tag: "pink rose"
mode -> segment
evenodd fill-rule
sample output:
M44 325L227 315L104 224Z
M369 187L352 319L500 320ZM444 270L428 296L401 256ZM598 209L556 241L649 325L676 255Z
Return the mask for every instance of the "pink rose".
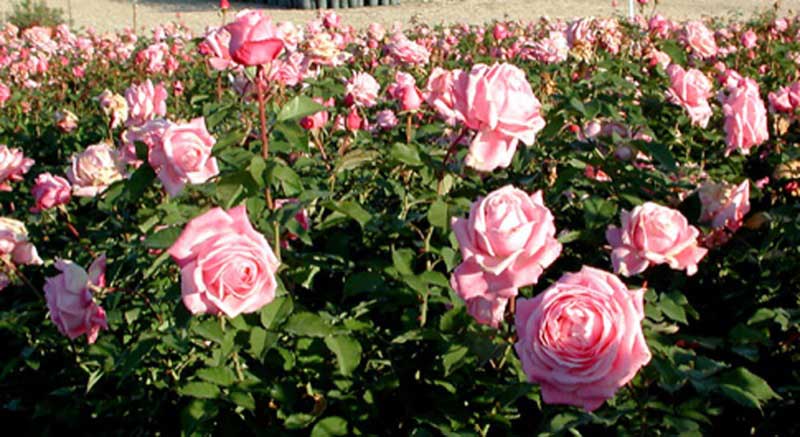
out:
M127 101L123 96L114 93L107 89L99 95L96 98L106 116L110 116L110 126L112 129L119 126L128 119L129 110Z
M31 189L31 193L35 199L36 205L30 209L32 212L37 213L41 211L53 208L59 205L67 204L71 198L71 186L65 178L47 173L43 173L37 176L34 187Z
M697 239L699 231L696 227L689 225L687 219L678 211L649 201L642 205L635 207L632 212L625 211L621 212L621 227L610 226L606 232L606 238L613 250L611 256L615 273L630 276L643 272L648 266L666 263L673 269L686 271L687 275L693 275L697 270L697 264L706 254L707 250L698 246Z
M341 23L341 17L333 11L326 11L322 17L322 22L325 27L329 29L335 29L339 27Z
M73 194L80 197L93 197L105 190L111 183L124 179L123 170L118 160L117 151L105 143L99 143L88 147L82 152L72 157L71 165L67 172L67 177L73 186Z
M511 36L512 34L504 24L499 22L495 24L492 33L494 39L498 41L502 41L507 38Z
M233 61L246 66L254 66L268 64L278 56L284 45L278 30L272 22L271 17L265 15L260 11L243 10L236 15L234 22L228 24L225 28L230 34L229 52Z
M436 66L428 78L424 94L424 97L427 103L434 108L442 119L449 125L454 126L457 121L462 121L463 117L461 113L455 110L454 81L462 72L461 70L449 71Z
M750 211L750 204L749 200L750 188L749 179L736 186L726 183L705 183L699 188L698 193L702 208L700 216L700 222L709 222L714 229L726 228L734 232L742 225L744 216Z
M741 37L741 41L742 45L746 48L751 49L756 47L758 38L756 34L752 29L748 29Z
M575 20L569 24L566 31L568 43L570 47L579 47L592 46L594 43L596 38L595 31L592 27L594 19L590 17L588 18L582 18Z
M10 98L11 94L11 91L9 87L4 84L5 83L0 82L0 107L1 109Z
M204 40L200 46L201 50L208 56L208 63L214 70L221 71L227 70L232 64L231 56L229 51L230 35L225 28L212 27L207 32Z
M389 54L398 65L428 65L431 52L426 48L410 40L403 33L399 32L393 35L390 42L385 46Z
M711 95L712 85L709 79L699 70L694 69L684 70L680 65L672 64L667 68L667 72L670 78L670 87L666 92L668 100L674 104L679 105L688 111L691 120L693 125L705 128L712 114L712 110L707 100Z
M133 85L126 90L125 97L129 110L129 118L127 122L127 126L137 126L156 118L165 116L167 109L166 105L167 93L166 89L163 84L153 85L149 79L140 85Z
M86 334L88 344L94 344L101 329L109 329L104 309L93 301L92 289L105 287L105 254L91 264L88 273L81 267L68 260L58 260L54 266L62 273L54 277L48 277L44 286L45 295L51 319L63 335L73 339Z
M363 120L358 113L357 108L351 108L346 118L345 123L346 129L352 132L355 132L361 129L363 124Z
M723 95L722 100L725 117L724 127L726 134L726 141L727 147L725 152L726 156L735 150L739 150L742 154L748 154L750 148L760 145L769 139L766 107L759 93L758 83L749 78L738 81L738 87L732 90L727 96Z
M517 288L496 288L491 282L491 275L486 273L478 263L472 262L463 262L454 270L450 280L451 287L465 302L468 312L478 323L498 328L503 319L504 311L509 298L517 294Z
M170 123L163 132L160 139L150 151L148 160L162 182L169 196L175 196L179 194L187 183L200 184L217 175L219 171L216 159L210 155L216 140L208 133L204 117L194 118L190 123L180 124Z
M685 25L683 37L685 41L695 54L702 59L707 59L716 55L718 51L718 47L714 38L714 34L701 21L691 21Z
M39 265L43 264L34 245L28 241L28 231L23 223L12 218L0 217L0 257L17 265Z
M789 86L779 88L776 92L768 94L768 100L770 104L770 108L773 112L792 113L800 106L800 82L796 82Z
M26 174L34 163L33 159L25 157L23 153L20 149L10 148L6 145L0 143L0 191L11 191L12 189L9 182L17 182L22 180L24 174Z
M279 263L265 238L252 227L244 206L238 206L226 212L220 208L215 208L191 220L186 226L178 239L168 251L181 268L181 289L184 303L188 310L194 314L204 313L215 314L222 312L232 318L242 313L253 313L274 300L277 283L275 276Z
M561 253L561 245L555 237L555 227L553 215L543 202L542 192L538 191L531 195L508 184L473 202L468 218L454 218L452 224L463 258L462 271L479 269L485 273L488 291L514 289L536 283L542 273ZM459 295L466 300L472 296L474 290L456 288ZM453 277L460 276L458 268ZM515 289L510 294L517 294Z
M517 300L515 323L518 338L515 349L529 381L540 384L544 403L574 405L589 411L599 408L605 400L612 398L617 390L629 382L643 366L650 361L651 355L642 331L641 322L644 317L644 289L629 290L618 277L599 269L585 266L578 272L565 274L556 283L534 298Z
M400 102L401 111L414 111L420 108L423 100L422 94L416 86L416 81L410 74L398 71L395 75L395 82L391 84L387 88L387 93Z
M569 45L564 32L550 32L549 37L527 43L521 52L521 56L525 59L531 59L548 64L554 64L566 61L569 53Z
M381 111L376 114L376 123L378 127L385 130L389 130L395 127L399 122L394 112L390 109L386 109Z
M73 131L77 128L78 118L75 114L68 110L60 110L55 112L54 116L54 120L58 129L64 133L69 133Z
M469 73L461 73L455 82L455 107L462 115L467 127L477 132L471 143L465 164L479 171L491 171L499 167L504 168L510 164L519 141L529 145L534 142L536 133L544 127L545 122L541 114L541 104L534 94L524 72L511 64L504 63L491 66L476 64Z
M380 91L380 85L369 73L361 72L357 72L346 82L346 94L348 99L352 99L353 103L358 106L371 107L375 105L378 94Z

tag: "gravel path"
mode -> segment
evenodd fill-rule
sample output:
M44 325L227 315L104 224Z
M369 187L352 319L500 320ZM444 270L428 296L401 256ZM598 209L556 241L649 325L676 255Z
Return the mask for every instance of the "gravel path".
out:
M342 9L337 12L343 16L343 22L362 27L372 22L379 22L387 25L397 21L406 23L414 19L433 23L480 23L503 18L533 20L544 15L554 17L592 16L605 16L627 13L627 0L617 0L620 5L614 8L611 0L403 0L403 5ZM158 24L177 19L198 32L210 24L219 23L220 19L216 9L218 1L202 0L139 0L137 11L137 27L148 29ZM66 16L71 3L73 21L77 28L92 25L99 30L117 29L132 25L132 0L45 0L49 6L62 8ZM771 8L774 0L663 0L657 9L660 13L675 18L691 18L709 15L732 17L750 15L754 12ZM278 21L304 22L315 15L314 11L271 9L270 14ZM782 0L782 11L800 11L800 0ZM0 16L10 13L12 0L0 0ZM256 3L231 2L234 9L253 7Z

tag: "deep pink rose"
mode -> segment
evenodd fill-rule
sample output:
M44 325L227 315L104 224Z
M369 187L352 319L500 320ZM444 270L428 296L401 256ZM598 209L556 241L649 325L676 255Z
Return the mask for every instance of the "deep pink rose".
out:
M301 119L300 124L304 129L311 130L318 130L324 127L329 122L329 115L328 111L323 110ZM331 107L335 104L333 98L329 98L328 100L324 100L320 97L316 97L312 99L318 103L322 104L327 107Z
M341 23L341 17L333 11L326 11L322 17L322 22L325 27L329 29L335 29L339 27Z
M346 82L346 96L351 99L356 106L371 107L375 105L378 94L380 91L380 85L369 73L361 72L357 72Z
M345 125L347 129L352 132L355 132L359 130L363 127L363 120L359 114L357 108L351 108L346 118Z
M734 232L742 225L744 216L751 210L749 201L750 189L749 179L736 186L726 183L718 183L706 182L699 188L698 193L701 204L700 222L710 222L712 227L717 229L726 228Z
M480 197L472 204L468 218L453 218L452 226L459 243L464 264L478 266L487 276L488 289L492 292L535 284L542 273L561 253L561 245L555 237L555 227L553 215L543 202L542 192L538 191L531 195L510 185L508 185L490 193L485 197ZM466 301L472 294L471 290L457 290ZM474 267L463 267L470 270Z
M67 172L67 177L73 186L73 195L81 197L95 197L113 183L124 178L123 169L119 160L117 152L113 147L105 143L99 143L88 147L82 152L72 157L71 165Z
M714 38L714 34L706 25L699 21L691 21L685 25L683 37L686 43L699 58L703 59L707 59L716 55L718 51L718 47Z
M758 38L756 34L752 29L748 29L741 37L741 41L742 45L746 48L751 49L756 47Z
M648 266L666 263L673 269L686 271L687 275L693 275L697 270L697 264L706 254L707 250L698 246L697 239L699 231L696 227L689 225L687 219L678 211L649 201L636 207L630 212L624 210L621 214L621 227L610 226L606 232L606 237L613 250L611 256L615 273L630 276L643 272Z
M260 11L243 10L236 15L234 22L228 24L225 28L230 34L229 50L231 58L239 64L247 66L254 66L268 64L278 56L284 45L277 28L272 22L271 17L265 15Z
M707 100L712 96L712 86L711 82L700 70L694 69L684 70L679 64L672 64L667 69L671 84L666 94L669 101L686 109L688 112L693 125L705 128L712 114L712 110Z
M0 144L0 191L11 191L12 189L9 182L17 182L22 180L24 174L26 174L34 163L33 159L25 157L23 153L20 149L10 148L4 144Z
M395 82L391 84L387 87L387 93L400 102L401 111L414 111L420 108L423 100L422 94L416 86L415 78L407 73L398 71L395 75Z
M428 78L424 94L424 97L427 103L432 106L447 124L454 126L457 121L463 121L463 117L461 113L455 110L454 83L455 78L462 74L461 70L449 71L436 66Z
M723 96L722 100L725 117L724 127L726 134L726 141L727 147L725 152L726 156L736 150L743 154L749 154L749 149L761 144L769 139L766 107L760 95L758 84L750 78L746 78L739 81L737 88L733 89L727 96Z
M36 248L32 243L28 241L28 231L23 223L12 218L0 217L0 257L16 265L41 265L43 262L39 256Z
M466 160L467 165L479 171L491 171L499 167L504 168L510 164L519 141L529 145L534 142L536 133L544 127L545 122L541 114L541 104L534 94L524 72L511 64L504 63L491 66L477 64L467 73L460 74L455 83L455 109L461 113L467 127L478 132L472 140Z
M33 213L53 208L59 205L67 204L71 198L71 186L65 178L47 173L43 173L37 176L34 187L30 190L35 199L36 205L30 209Z
M181 268L181 289L184 303L188 310L194 314L204 313L215 314L222 312L232 318L242 313L253 313L274 300L277 284L275 276L279 263L265 238L253 228L248 218L245 206L238 206L226 212L220 208L215 208L191 220L186 226L178 239L168 251Z
M498 41L502 41L507 38L511 36L512 34L508 29L505 24L497 22L495 25L492 32L494 39Z
M106 315L104 309L93 301L92 288L100 288L105 286L105 258L103 254L91 264L88 273L81 267L68 260L58 260L54 266L62 273L54 277L47 278L44 287L45 295L51 319L63 335L73 339L85 334L89 344L94 344L101 329L108 329Z
M642 367L650 361L651 355L642 331L641 322L644 317L644 289L629 290L618 277L599 269L585 266L579 272L566 274L545 291L531 299L518 299L515 322L518 338L515 349L530 382L541 384L542 401L549 404L565 404L581 407L587 411L593 411L615 395L616 391L630 381Z
M160 140L150 151L148 158L150 164L156 172L170 196L175 196L179 194L187 183L200 184L217 175L219 171L216 158L212 157L211 152L216 140L207 131L204 117L194 118L190 123L180 124L170 123L161 136Z
M221 10L225 11L230 8L230 4L229 0L220 0L220 2L219 6Z
M133 85L126 90L125 95L129 112L128 126L137 126L156 118L165 116L167 111L166 104L166 100L168 95L165 86L160 83L155 87L149 79L140 85Z

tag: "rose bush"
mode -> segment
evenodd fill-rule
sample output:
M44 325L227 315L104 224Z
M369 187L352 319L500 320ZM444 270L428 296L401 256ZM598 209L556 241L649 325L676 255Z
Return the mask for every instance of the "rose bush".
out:
M712 19L682 23L665 17L550 19L470 25L354 28L330 10L304 24L275 23L264 12L232 12L196 36L172 22L143 33L0 25L0 337L2 344L0 415L30 434L83 433L93 429L125 434L406 435L627 435L796 435L800 317L795 291L800 287L800 165L799 104L800 18L765 14L746 22Z

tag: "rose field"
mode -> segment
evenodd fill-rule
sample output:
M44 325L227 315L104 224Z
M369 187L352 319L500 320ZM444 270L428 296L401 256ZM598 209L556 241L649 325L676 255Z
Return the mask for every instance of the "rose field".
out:
M0 416L11 429L34 435L479 435L800 436L800 16L772 11L746 19L671 20L645 5L636 17L496 21L482 25L351 26L330 10L305 23L277 22L264 10L225 11L199 35L173 22L142 33L0 23Z

